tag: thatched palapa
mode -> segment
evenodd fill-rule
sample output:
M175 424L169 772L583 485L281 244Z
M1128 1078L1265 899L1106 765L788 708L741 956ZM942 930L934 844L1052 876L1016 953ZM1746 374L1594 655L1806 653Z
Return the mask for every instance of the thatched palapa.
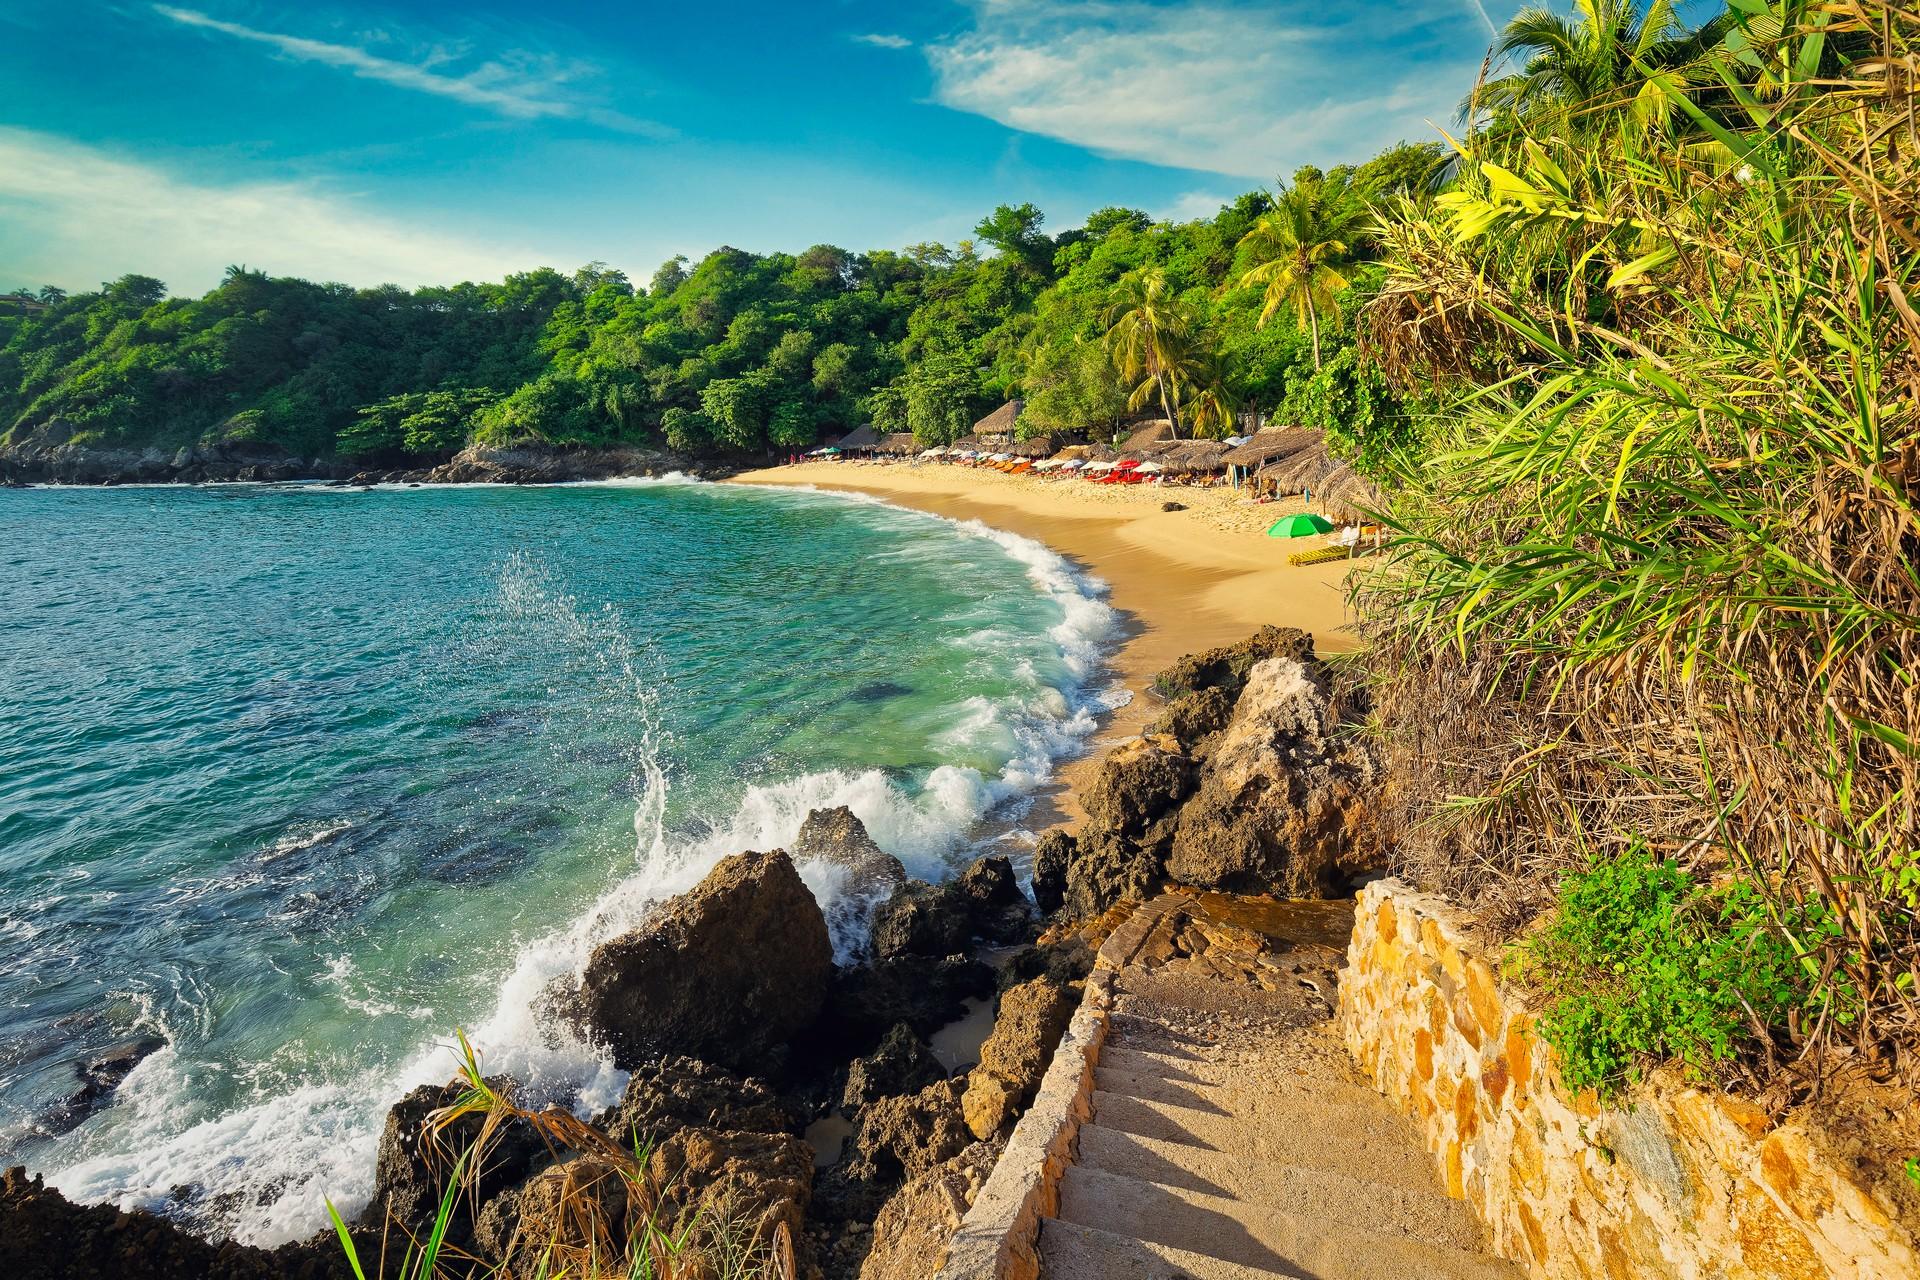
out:
M881 442L879 436L870 425L862 425L840 439L836 445L842 452L868 452L877 449Z
M972 434L983 439L993 437L1011 438L1018 418L1024 407L1024 400L1015 399L1007 402L974 424Z
M877 446L876 451L884 454L900 456L908 456L919 453L920 447L911 432L896 432L884 436Z

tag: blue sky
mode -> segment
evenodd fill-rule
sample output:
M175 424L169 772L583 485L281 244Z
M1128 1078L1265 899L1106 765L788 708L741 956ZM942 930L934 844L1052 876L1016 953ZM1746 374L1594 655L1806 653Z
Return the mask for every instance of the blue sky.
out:
M1397 139L1430 137L1471 83L1496 23L1517 7L1494 0L1266 0L946 0L915 4L852 0L435 4L417 0L179 0L175 3L0 0L0 287L50 282L78 290L130 270L161 276L179 293L210 288L228 263L361 285L496 278L511 270L605 259L643 281L671 254L699 256L723 243L765 252L829 241L854 250L961 239L994 204L1032 200L1059 231L1105 204L1126 204L1162 216L1197 216L1301 163L1362 159Z

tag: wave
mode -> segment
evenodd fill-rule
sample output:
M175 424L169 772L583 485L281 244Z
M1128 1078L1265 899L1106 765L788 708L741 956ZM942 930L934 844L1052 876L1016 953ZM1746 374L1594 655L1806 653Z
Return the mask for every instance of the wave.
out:
M555 646L576 654L633 723L634 866L574 919L520 946L486 1015L466 1029L489 1071L514 1076L531 1102L558 1102L587 1117L615 1103L627 1079L596 1051L539 1013L551 984L581 971L595 946L641 922L658 902L693 887L720 859L742 850L789 847L810 810L845 804L915 877L945 879L988 816L1016 814L1061 758L1085 747L1099 714L1125 697L1101 677L1120 622L1101 585L1042 544L971 521L953 521L856 496L828 495L830 501L873 502L905 517L941 521L966 536L993 542L1059 610L1047 637L1057 659L1046 677L1030 662L1017 666L1020 691L1009 699L970 698L954 707L945 747L974 749L1006 763L995 773L944 763L913 779L877 769L830 769L752 783L726 811L693 830L669 828L668 734L661 724L647 658L627 641L617 613L583 608L526 556L511 557L500 572L497 610L515 628L537 627ZM307 1237L327 1226L326 1197L351 1218L369 1201L379 1137L389 1105L412 1086L449 1079L455 1062L444 1040L426 1039L396 1063L338 1071L216 1113L195 1080L221 1068L176 1051L201 1028L156 1026L175 1045L145 1060L124 1083L112 1109L72 1136L81 1141L48 1180L74 1199L163 1210L203 1231L265 1246ZM852 900L839 870L814 862L799 869L832 921L836 953L843 961L859 948L868 903ZM328 956L322 980L347 1009L369 1017L403 1011L356 976L351 956ZM343 834L332 824L289 831L268 848L269 859L322 844ZM598 485L695 483L664 477Z

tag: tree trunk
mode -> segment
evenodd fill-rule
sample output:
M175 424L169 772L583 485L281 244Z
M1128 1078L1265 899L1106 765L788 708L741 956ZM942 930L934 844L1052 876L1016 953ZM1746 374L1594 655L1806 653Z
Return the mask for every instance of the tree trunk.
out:
M1156 372L1156 381L1159 387L1162 403L1167 413L1173 439L1179 439L1179 420L1176 400L1170 394L1167 380L1164 372Z
M1321 366L1320 338L1317 317L1317 309L1309 299L1307 308L1312 338L1312 347L1316 373L1320 371Z

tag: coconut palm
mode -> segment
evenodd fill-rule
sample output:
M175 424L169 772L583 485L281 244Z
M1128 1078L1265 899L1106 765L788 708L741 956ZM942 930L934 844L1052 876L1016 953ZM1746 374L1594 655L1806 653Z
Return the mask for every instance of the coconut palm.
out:
M1169 287L1163 271L1156 267L1141 267L1124 275L1116 284L1103 316L1110 359L1121 378L1135 384L1128 406L1137 409L1156 396L1167 416L1175 438L1179 435L1180 378L1187 359L1192 326L1188 311Z
M1227 384L1225 364L1217 349L1210 349L1187 360L1180 380L1188 389L1184 410L1189 428L1196 439L1206 436L1221 438L1233 434L1237 406Z
M1259 262L1238 281L1242 287L1263 284L1267 287L1258 323L1263 326L1283 305L1292 305L1301 324L1311 332L1315 369L1321 368L1320 316L1339 313L1337 295L1351 283L1343 271L1369 216L1365 203L1353 192L1345 175L1337 173L1326 177L1315 175L1282 189L1271 212L1262 216L1240 241L1240 247Z
M1536 120L1543 115L1595 110L1635 102L1635 114L1643 125L1664 121L1688 77L1686 67L1718 39L1723 25L1718 19L1697 31L1688 31L1678 20L1672 0L1576 0L1577 18L1536 6L1518 13L1503 30L1490 58L1494 61L1511 60L1517 70L1477 87L1461 105L1462 118L1472 120L1487 111L1496 119Z

